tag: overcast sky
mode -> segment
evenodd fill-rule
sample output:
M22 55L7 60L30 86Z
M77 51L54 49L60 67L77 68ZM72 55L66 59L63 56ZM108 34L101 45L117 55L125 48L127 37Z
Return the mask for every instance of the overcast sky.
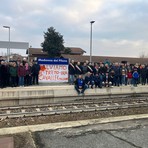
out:
M30 46L37 48L41 47L40 45L44 40L43 36L47 29L52 26L59 32L63 35L66 47L79 47L86 51L89 56L90 48L90 21L93 20L96 22L93 25L93 55L104 56L118 56L139 57L140 53L148 54L148 0L0 0L0 41L8 41L8 29L2 27L6 25L11 27L11 41L29 42ZM7 50L0 49L0 55ZM21 50L11 50L14 52L18 52ZM22 50L21 53L24 54L26 50Z

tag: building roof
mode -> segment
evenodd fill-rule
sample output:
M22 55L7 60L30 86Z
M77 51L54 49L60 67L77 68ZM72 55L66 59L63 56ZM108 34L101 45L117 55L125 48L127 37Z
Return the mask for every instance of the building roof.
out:
M81 55L87 52L85 51L81 48L75 47L67 47L71 49L71 53L69 54L75 54L79 55L80 54Z
M27 49L26 53L27 55L29 50L29 55L47 55L47 52L43 52L42 48L29 48L30 49ZM79 55L80 53L80 55L85 53L87 52L83 50L83 49L75 47L67 47L71 49L71 54L75 54Z
M26 54L33 55L47 55L47 52L43 52L42 48L29 48L28 50L27 48Z
M117 57L101 56L92 56L92 62L98 62L96 63L103 62L106 60L108 60L113 63L115 62L119 62L126 61L130 63L131 64L139 63L144 64L148 64L148 58L141 58L125 57ZM87 60L89 61L90 57L91 56L85 55L67 55L63 54L62 56L63 58L67 58L71 60L74 60L75 62L80 61L78 62L83 62Z

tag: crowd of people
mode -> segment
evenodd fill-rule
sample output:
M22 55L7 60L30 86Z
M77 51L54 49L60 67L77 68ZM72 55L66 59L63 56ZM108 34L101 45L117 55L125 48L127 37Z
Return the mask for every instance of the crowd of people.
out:
M127 63L112 63L108 61L93 64L88 61L87 61L82 64L79 62L75 63L74 59L73 61L72 59L69 65L69 84L72 85L74 84L75 86L76 91L77 89L78 94L83 93L84 93L85 89L90 87L90 88L94 89L93 88L111 87L125 85L132 85L136 87L139 84L144 85L148 84L148 65L144 64L139 64L137 63L134 65Z
M0 62L0 88L11 87L15 87L20 86L20 87L32 85L38 85L38 77L40 69L40 66L35 62L28 63L27 60L19 61L13 61L7 62L3 60L1 61Z
M86 88L97 88L118 86L125 85L132 85L136 87L139 84L144 85L148 84L148 65L144 64L142 65L137 63L134 65L127 63L112 63L108 61L96 63L93 64L88 61L86 61L82 63L71 60L69 64L69 84L71 85L75 85L75 88L79 94L84 92ZM35 85L38 85L38 79L40 68L36 61L35 61L28 63L27 60L23 60L22 62L18 61L5 62L4 60L0 61L0 88L11 87Z

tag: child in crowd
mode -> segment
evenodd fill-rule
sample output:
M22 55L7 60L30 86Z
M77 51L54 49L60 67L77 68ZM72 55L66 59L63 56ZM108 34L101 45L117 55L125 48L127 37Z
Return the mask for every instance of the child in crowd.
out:
M127 75L127 84L130 85L132 84L132 74L131 70L128 70Z
M137 70L138 69L135 69L132 75L133 79L133 86L137 87L138 82L139 74Z

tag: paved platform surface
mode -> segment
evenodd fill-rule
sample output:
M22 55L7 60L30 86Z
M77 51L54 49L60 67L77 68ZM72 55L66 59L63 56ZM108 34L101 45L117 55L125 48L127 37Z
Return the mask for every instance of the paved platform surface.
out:
M135 115L116 117L98 119L84 120L68 122L53 123L47 124L27 126L6 128L0 129L0 138L5 137L13 137L14 141L14 148L148 148L148 114Z
M13 137L4 137L0 138L0 148L14 148L14 142Z
M35 132L34 136L35 138L36 143L39 148L148 148L148 119L142 119L140 120L135 120L127 121L112 123L101 124L82 127L74 128L61 129L53 131L49 131Z

